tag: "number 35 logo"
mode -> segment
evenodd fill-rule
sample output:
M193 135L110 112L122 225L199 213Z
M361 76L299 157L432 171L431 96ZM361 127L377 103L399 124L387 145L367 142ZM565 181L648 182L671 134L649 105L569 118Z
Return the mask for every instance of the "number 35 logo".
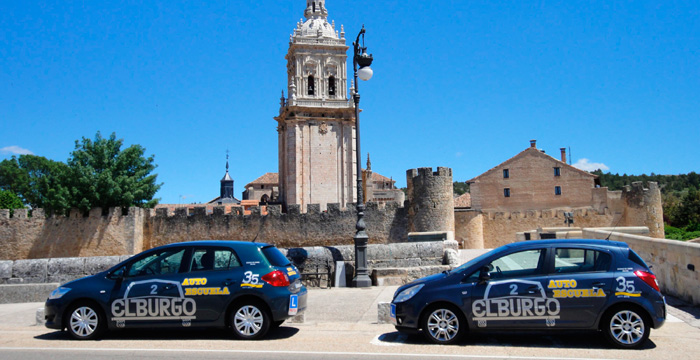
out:
M259 274L254 274L250 271L248 271L244 273L244 278L242 282L245 284L257 285L259 282Z
M616 277L617 286L615 290L617 291L615 292L625 292L631 294L635 292L634 280L626 280L626 278L622 276L621 276L617 278Z

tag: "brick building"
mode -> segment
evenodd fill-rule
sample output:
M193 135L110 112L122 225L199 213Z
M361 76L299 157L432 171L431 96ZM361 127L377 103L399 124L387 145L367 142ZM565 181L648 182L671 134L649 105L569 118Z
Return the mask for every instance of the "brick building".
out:
M576 168L566 163L566 154L565 149L561 148L561 159L556 159L536 148L536 141L531 139L531 146L504 162L476 177L467 181L470 185L471 201L471 208L479 210L488 210L511 211L551 209L565 207L579 207L590 206L592 201L592 189L596 186L597 176Z

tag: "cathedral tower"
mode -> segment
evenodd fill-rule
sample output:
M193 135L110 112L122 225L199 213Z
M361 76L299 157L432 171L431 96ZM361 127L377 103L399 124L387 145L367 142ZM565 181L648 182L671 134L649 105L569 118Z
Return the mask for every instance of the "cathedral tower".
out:
M354 140L356 131L353 104L348 98L347 87L347 49L343 27L337 32L334 22L329 23L324 0L306 0L305 20L300 20L290 37L289 48L287 56L288 99L282 95L280 111L275 119L278 123L278 140L280 200L287 205L299 204L304 212L308 204L320 204L323 211L328 203L339 203L343 207L355 201L356 185Z

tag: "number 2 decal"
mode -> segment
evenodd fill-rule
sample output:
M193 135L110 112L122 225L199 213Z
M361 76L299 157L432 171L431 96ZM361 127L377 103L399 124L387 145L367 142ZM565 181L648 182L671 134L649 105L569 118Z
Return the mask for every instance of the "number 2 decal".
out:
M513 284L511 284L510 287L511 290L510 295L518 295L517 290L517 285Z
M155 295L157 295L157 285L153 284L155 285L151 285L151 290L150 294Z

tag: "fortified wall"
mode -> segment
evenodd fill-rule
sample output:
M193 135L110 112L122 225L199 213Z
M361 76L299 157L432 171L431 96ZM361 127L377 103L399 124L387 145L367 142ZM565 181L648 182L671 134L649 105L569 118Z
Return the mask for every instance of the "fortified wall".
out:
M466 248L493 248L514 242L517 233L539 228L565 226L565 212L572 212L574 222L572 226L588 228L624 226L645 226L649 228L651 237L664 238L663 213L660 190L656 182L650 182L648 189L643 187L641 182L636 182L620 191L609 191L605 187L592 189L591 206L587 207L505 212L499 211L460 209L455 209L455 239Z
M299 205L289 206L287 213L282 213L279 205L268 205L268 215L261 215L259 207L253 207L250 215L244 215L242 208L234 208L227 214L224 207L215 207L212 215L203 208L196 209L190 214L186 208L176 209L172 214L166 209L151 210L132 207L124 214L120 208L110 209L105 216L100 208L93 209L86 217L76 210L68 216L57 216L45 217L43 209L35 209L30 218L26 210L15 210L14 216L10 219L8 210L0 210L0 238L4 246L0 247L0 259L10 260L46 258L106 256L131 255L156 246L183 241L208 239L253 241L269 243L286 248L351 244L357 217L354 205L342 210L335 204L328 204L328 210L321 213L319 205L308 205L307 213L301 213ZM407 238L407 218L405 209L394 204L379 205L368 202L364 218L368 226L371 244L404 243Z

